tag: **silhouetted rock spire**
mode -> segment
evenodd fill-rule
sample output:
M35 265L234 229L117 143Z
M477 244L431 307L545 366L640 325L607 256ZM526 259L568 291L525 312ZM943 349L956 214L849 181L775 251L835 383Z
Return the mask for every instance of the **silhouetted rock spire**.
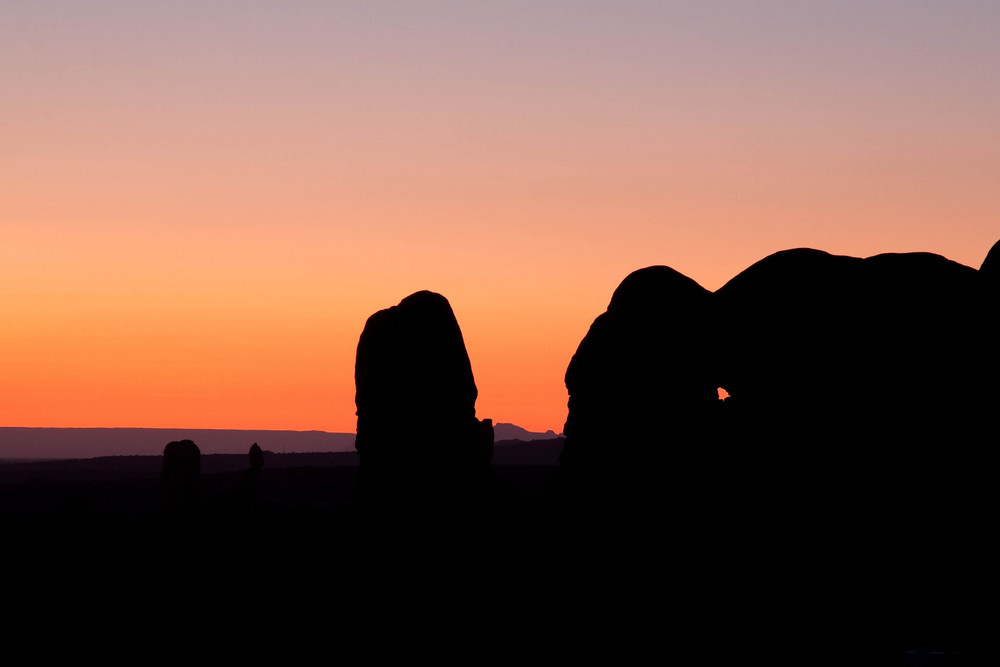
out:
M261 500L261 473L263 466L263 452L260 446L255 441L248 450L249 468L245 475L242 488L244 499L245 509L252 514L257 512L259 508Z
M192 440L182 440L169 442L164 448L163 457L162 477L168 514L184 514L192 510L196 506L199 496L201 463L200 458L200 450Z
M569 412L564 431L566 437L561 463L568 492L582 500L585 496L603 503L627 500L649 502L653 497L673 493L691 477L694 458L706 451L718 402L714 318L711 293L690 279L667 267L655 265L630 274L614 292L606 312L595 320L571 360L566 373L566 385L569 392ZM672 473L683 469L685 477Z
M440 294L422 290L405 298L398 305L375 313L369 318L359 340L355 370L357 418L356 449L360 458L359 501L368 505L431 502L440 505L466 502L481 493L492 455L492 421L476 419L475 404L478 393L461 330L448 301Z
M251 470L259 470L263 465L263 452L259 445L255 442L251 446L248 453L249 462Z

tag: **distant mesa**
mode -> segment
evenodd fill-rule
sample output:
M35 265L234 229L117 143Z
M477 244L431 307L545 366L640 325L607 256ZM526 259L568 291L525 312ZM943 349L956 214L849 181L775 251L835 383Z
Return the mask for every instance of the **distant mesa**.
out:
M423 290L404 298L398 305L377 312L368 318L358 344L355 373L357 417L356 449L360 458L358 502L370 506L428 502L439 505L468 502L482 487L491 461L494 437L492 421L477 419L475 405L478 393L461 330L449 302L443 295Z
M544 432L532 432L514 424L506 423L497 423L494 427L495 441L516 440L527 441L556 439L561 436L551 429Z
M257 441L268 451L280 454L333 453L350 453L355 455L355 433L335 433L319 431L287 431L196 429L117 428L46 428L0 427L0 461L8 460L15 461L50 459L88 459L100 457L139 456L161 456L164 442L190 439L198 443L203 455L247 455L247 442ZM557 438L558 434L551 430L545 433L529 431L512 424L497 424L497 440L532 440ZM422 430L422 424L413 424L413 431Z
M108 456L161 456L164 442L189 439L197 442L203 454L233 454L246 455L248 442L260 442L266 449L279 453L354 452L355 433L335 433L319 431L198 429L132 428L42 428L0 427L0 459L81 459Z

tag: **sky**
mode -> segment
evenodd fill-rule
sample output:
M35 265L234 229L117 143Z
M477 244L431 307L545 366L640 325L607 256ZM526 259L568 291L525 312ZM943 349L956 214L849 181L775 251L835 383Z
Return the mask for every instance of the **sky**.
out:
M462 328L479 390L477 415L535 430L561 430L566 417L565 369L576 347L625 275L644 266L666 264L713 290L759 259L784 248L811 247L851 256L926 250L977 268L1000 235L1000 4L992 1L628 1L228 1L0 1L0 426L355 430L353 360L366 318L420 289L446 295Z

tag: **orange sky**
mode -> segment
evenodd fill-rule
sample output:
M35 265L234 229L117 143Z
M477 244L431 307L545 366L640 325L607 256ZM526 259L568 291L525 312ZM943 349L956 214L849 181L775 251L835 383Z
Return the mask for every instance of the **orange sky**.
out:
M926 249L977 268L1000 233L1000 79L1000 6L990 2L697 3L627 2L105 2L38 2L0 6L0 81L5 82L0 116L0 426L233 428L354 431L353 367L356 342L368 315L424 288L449 298L465 335L480 393L478 415L536 430L563 428L567 396L561 379L576 345L629 271L665 263L714 290L752 262L782 248L809 246L851 256Z

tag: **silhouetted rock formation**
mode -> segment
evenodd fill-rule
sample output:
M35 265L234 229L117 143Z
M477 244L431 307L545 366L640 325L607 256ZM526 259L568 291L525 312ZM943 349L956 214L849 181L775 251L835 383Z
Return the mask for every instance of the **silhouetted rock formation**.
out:
M254 513L259 509L261 492L260 485L260 480L261 470L263 466L263 452L260 446L256 442L251 445L248 453L249 467L244 480L244 487L245 503L247 511Z
M368 505L392 505L400 508L411 503L460 504L479 499L484 492L492 453L493 436L491 420L478 420L474 409L478 393L461 330L448 301L440 294L422 290L405 298L398 305L375 313L369 318L359 340L355 370L357 417L356 449L359 455L359 502Z
M164 448L162 474L167 511L173 514L184 514L195 508L199 495L201 461L199 448L192 440L182 440L168 443Z
M570 397L562 465L566 469L604 465L627 476L650 465L689 466L699 457L691 451L722 445L722 461L740 460L737 466L787 471L787 466L858 480L869 477L881 490L890 475L934 474L940 479L954 462L966 461L978 435L990 432L997 399L997 289L984 273L930 253L884 254L862 259L804 248L775 253L746 269L713 294L667 267L651 267L632 273L615 292L607 311L596 319L567 368L566 382ZM721 410L715 389L721 385L730 394ZM737 449L736 440L755 444Z
M801 249L776 253L758 262L720 288L716 294L726 336L720 384L730 393L736 430L761 441L784 462L800 460L806 468L817 466L836 475L849 473L853 479L872 473L879 488L905 463L925 458L933 448L937 462L925 461L941 475L944 458L961 460L958 450L983 431L992 389L984 370L995 367L995 351L989 335L991 317L985 282L976 270L929 253L886 254L860 259Z
M996 286L1000 281L1000 240L992 246L980 268L980 272L991 282Z
M978 271L931 253L882 254L862 259L807 249L782 250L752 265L713 294L666 267L650 267L631 274L616 291L607 312L597 317L570 363L565 377L570 401L560 470L569 502L584 503L603 494L640 502L643 510L657 513L677 548L698 542L721 554L733 542L756 545L741 561L782 595L810 586L813 594L861 600L852 611L861 626L889 616L919 637L925 629L946 633L962 628L961 591L986 573L975 564L993 519L992 482L986 478L1000 395L998 243ZM725 402L714 400L716 386L729 392Z
M775 544L787 546L806 540L836 542L840 549L867 554L843 571L865 586L891 592L899 604L891 613L875 603L863 613L891 615L904 624L944 625L961 616L952 607L960 570L969 574L989 515L988 483L983 474L997 408L998 348L996 342L997 302L983 273L930 253L881 254L863 259L835 256L812 250L791 250L770 255L734 278L716 293L727 334L721 384L732 397L726 406L732 434L750 448L734 452L757 486L739 491L743 525L755 520L769 531Z
M954 535L973 535L984 516L985 487L978 471L985 457L983 434L991 432L997 397L997 349L994 339L996 308L990 308L986 283L977 270L929 253L884 254L862 259L802 249L778 252L754 264L716 292L726 338L722 350L720 383L732 397L726 401L727 459L745 473L745 484L732 486L736 525L754 525L782 544L805 536L833 538L846 545L861 545L914 568L910 583L937 571L938 565L920 570L936 559L949 560L957 546ZM910 541L915 533L929 536L918 548Z
M715 413L719 406L712 294L690 279L667 267L657 266L636 271L627 277L614 293L606 312L596 319L571 360L566 373L566 385L569 392L569 412L564 431L566 439L560 461L567 492L581 502L646 502L686 486L702 467L699 459L709 451Z
M720 350L722 371L720 382L732 398L731 403L750 419L765 414L783 414L782 420L766 419L766 441L785 440L786 432L802 438L801 424L813 424L818 416L809 413L832 409L833 402L852 399L839 391L843 376L852 376L859 361L857 354L864 333L858 329L855 314L860 304L859 296L864 289L859 259L832 255L812 249L797 249L776 253L754 264L724 285L716 294L725 341Z
M251 470L259 470L263 465L263 452L259 445L255 441L249 449L248 457Z

